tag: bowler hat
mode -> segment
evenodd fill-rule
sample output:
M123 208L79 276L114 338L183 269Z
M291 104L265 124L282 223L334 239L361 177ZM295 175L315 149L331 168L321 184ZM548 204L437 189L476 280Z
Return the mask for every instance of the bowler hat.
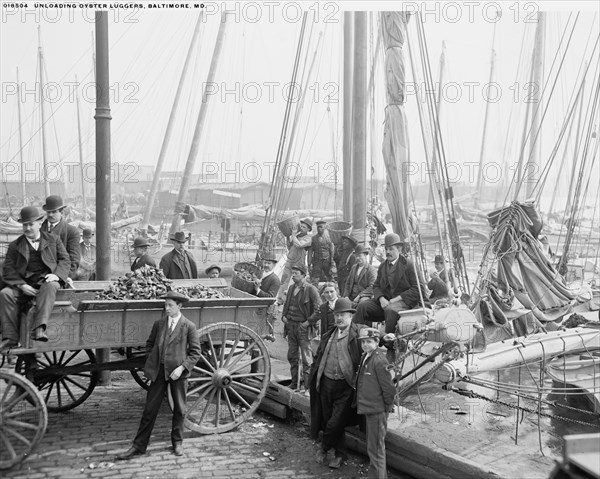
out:
M300 223L303 223L307 225L309 229L309 231L312 231L312 220L309 218L304 218L300 220Z
M344 235L343 234L342 239L346 239L350 241L352 244L356 246L358 244L358 240L352 236L350 235Z
M354 251L355 255L365 254L369 254L370 253L370 249L363 245L357 245Z
M278 261L278 259L275 254L271 251L269 252L265 252L262 257L263 261L269 261L275 263L279 262Z
M211 270L216 269L220 272L219 273L222 271L221 267L215 264L213 264L206 268L204 273L208 275Z
M183 303L190 301L188 297L180 293L170 290L172 291L168 291L165 295L160 298L163 299L171 299L178 302Z
M147 238L141 237L136 237L134 240L133 244L133 248L140 247L148 247L149 245Z
M84 230L83 228L82 236L88 238L92 237L93 233L91 229L87 228L85 228Z
M299 264L292 266L291 270L297 270L299 271L304 275L308 274L305 266L301 264Z
M334 313L338 313L349 312L353 313L356 311L352 306L352 302L350 299L346 298L339 298L336 302L334 308Z
M42 207L44 211L50 212L54 211L59 210L59 211L65 208L62 197L55 195L51 195L46 198L46 202Z
M380 331L376 328L366 327L367 328L362 328L359 332L358 338L359 340L371 338L379 340L379 339L381 335Z
M168 238L172 241L176 241L181 243L185 243L189 239L185 234L183 231L177 231L172 235Z
M444 263L444 259L442 255L436 255L434 261L434 263Z
M29 222L41 220L45 216L40 213L36 206L26 206L21 209L19 218L17 221L21 223L29 223Z
M394 233L390 233L385 236L384 242L384 246L386 247L403 244L403 241L401 240L399 235Z
M327 223L325 220L318 220L316 223L317 227L319 225L323 225Z

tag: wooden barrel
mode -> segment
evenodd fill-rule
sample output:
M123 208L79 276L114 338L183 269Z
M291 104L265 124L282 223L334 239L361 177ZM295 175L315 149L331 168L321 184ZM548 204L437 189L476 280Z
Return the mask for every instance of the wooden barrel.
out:
M335 243L341 243L343 235L349 235L352 231L352 224L347 222L341 221L332 222L327 225L328 227L331 240Z
M299 218L295 213L294 215L281 221L277 223L278 228L285 237L288 237L295 233L300 222Z

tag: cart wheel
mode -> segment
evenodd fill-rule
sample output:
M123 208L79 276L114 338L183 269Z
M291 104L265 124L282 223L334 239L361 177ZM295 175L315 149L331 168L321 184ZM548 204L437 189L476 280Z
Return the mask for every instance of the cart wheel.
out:
M143 389L148 390L150 383L150 379L146 377L143 371L143 362L141 367L136 369L130 369L129 371L133 378ZM145 358L146 354L145 348L140 349L128 347L126 350L126 356L128 359Z
M202 355L188 380L187 405L185 424L189 429L204 434L222 433L234 429L251 416L258 407L266 393L270 378L270 361L268 351L261 338L248 327L233 322L211 324L200 329L198 333L202 351ZM169 402L172 408L172 399L169 393Z
M56 351L38 353L24 357L20 356L16 365L16 371L27 376L41 392L46 404L47 410L51 412L63 412L74 408L81 404L90 396L98 381L98 371L90 371L90 366L97 362L93 350Z
M31 382L21 375L2 369L0 375L0 470L9 469L23 460L29 455L41 440L47 427L47 409L39 392Z

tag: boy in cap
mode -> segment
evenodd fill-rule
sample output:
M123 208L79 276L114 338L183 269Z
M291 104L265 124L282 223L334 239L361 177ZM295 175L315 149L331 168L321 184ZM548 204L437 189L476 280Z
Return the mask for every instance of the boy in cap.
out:
M125 452L116 456L116 460L128 460L136 456L145 454L159 410L168 387L173 399L173 412L171 436L173 451L176 456L183 456L182 446L187 383L186 379L190 374L202 354L195 324L181 314L181 306L190 299L178 292L170 291L163 297L165 301L165 315L154 323L146 345L147 357L144 368L144 373L151 381L138 431L131 447Z
M205 269L205 273L208 278L218 278L220 274L221 270L221 267L215 264L212 265Z
M390 372L386 369L388 364L384 355L378 347L380 339L380 332L374 328L362 328L359 333L358 337L361 347L364 352L362 356L356 382L356 396L357 414L365 416L367 445L367 450L370 461L369 478L378 479L387 479L386 463L385 440L387 425L388 414L392 411L396 392L392 380Z
M156 264L154 260L147 252L148 246L149 246L148 239L143 237L136 237L132 245L135 257L133 262L130 267L131 271L135 271L147 265L156 268Z
M23 228L23 234L9 244L2 272L2 281L0 281L0 318L2 329L3 340L0 344L0 355L18 345L20 324L19 317L23 304L34 297L36 301L34 321L31 333L32 340L47 341L46 326L54 305L57 290L66 283L71 263L67 251L58 237L41 231L41 222L43 217L35 206L28 206L21 209L19 221Z
M41 226L41 231L53 234L61 240L70 258L70 269L68 277L72 279L76 278L80 260L80 234L78 228L67 223L63 218L62 212L66 207L61 196L55 195L51 195L46 198L45 203L42 208L46 213L46 219Z

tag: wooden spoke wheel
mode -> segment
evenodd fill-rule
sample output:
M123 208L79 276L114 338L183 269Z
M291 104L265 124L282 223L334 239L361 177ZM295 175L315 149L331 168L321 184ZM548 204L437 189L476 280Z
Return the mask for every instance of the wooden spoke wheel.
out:
M36 387L24 377L14 372L4 369L0 371L0 470L9 469L23 460L29 455L41 440L47 427L47 411L44 401Z
M90 396L98 381L99 372L91 370L91 366L97 362L93 350L56 351L46 352L19 358L16 365L16 370L25 375L39 389L46 404L47 410L51 412L63 412L74 408L81 404Z
M134 379L143 389L148 390L150 383L150 379L146 377L143 371L143 362L140 368L130 369L130 373ZM135 348L127 347L126 350L126 356L128 359L145 358L146 354L145 348Z
M268 351L261 338L250 328L236 323L225 322L212 324L200 329L198 333L202 350L202 355L188 381L186 405L185 425L194 431L204 434L222 433L234 429L251 416L258 407L265 395L269 384L271 367ZM172 408L173 402L169 393L169 402Z

